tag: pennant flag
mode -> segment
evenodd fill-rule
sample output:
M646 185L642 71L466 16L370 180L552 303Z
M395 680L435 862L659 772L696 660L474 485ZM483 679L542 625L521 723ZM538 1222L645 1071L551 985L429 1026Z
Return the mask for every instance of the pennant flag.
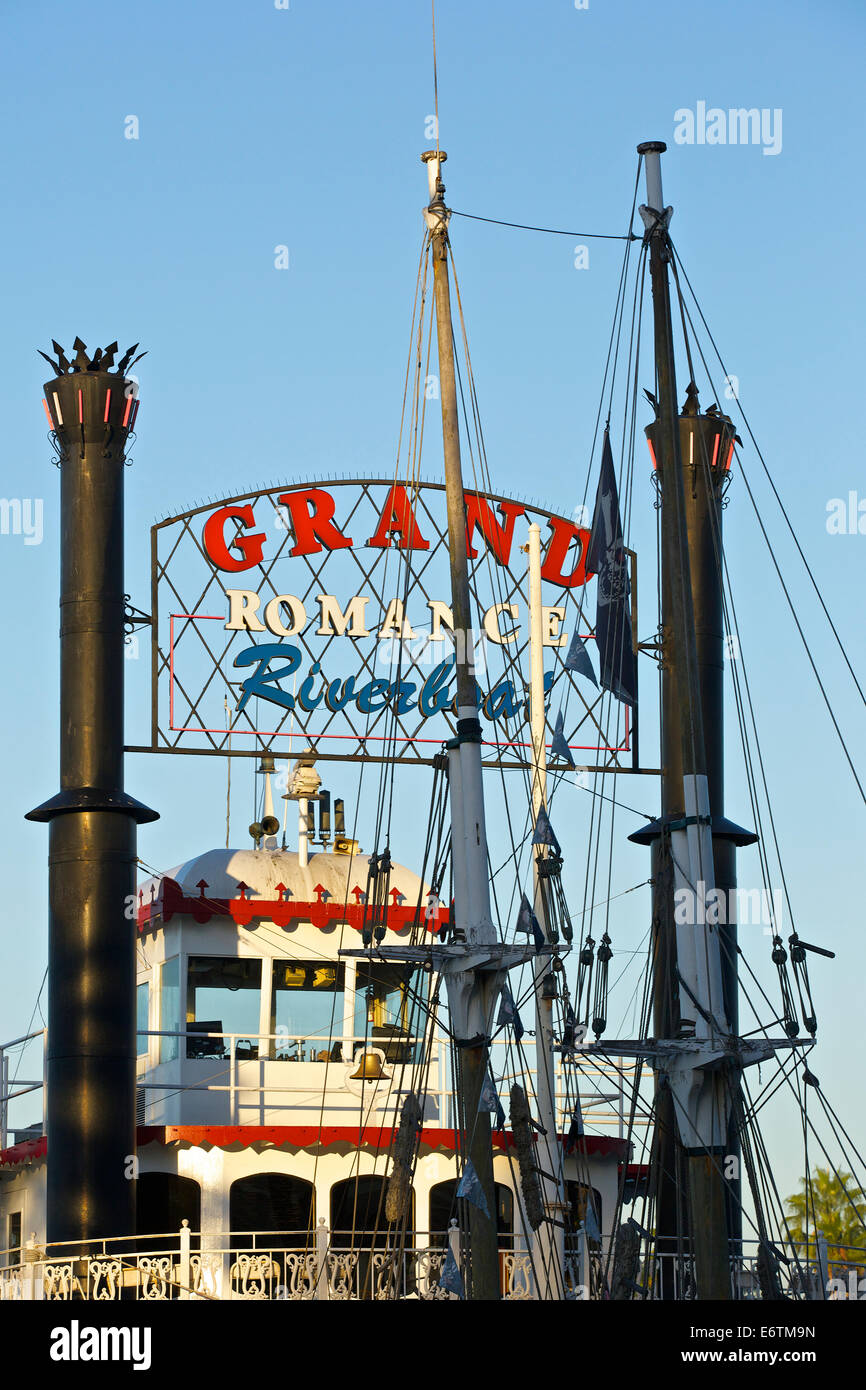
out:
M588 1200L584 1219L584 1229L589 1239L596 1241L601 1241L601 1234L598 1223L591 1200Z
M537 814L532 844L538 844L547 845L553 848L557 856L561 857L561 849L552 828L547 812L541 806Z
M576 629L563 665L568 670L572 670L588 679L598 689L598 683L585 645Z
M566 1151L570 1151L578 1139L584 1136L584 1125L579 1097L576 1102L569 1130L566 1139Z
M525 894L523 894L521 900L517 921L515 925L515 931L531 933L535 941L536 954L546 943L546 938L531 907Z
M636 674L631 632L629 567L624 549L614 465L608 432L605 432L602 461L592 526L586 557L586 570L597 575L596 639L599 651L601 686L630 707L636 705Z
M438 1286L450 1293L456 1294L460 1299L464 1299L464 1286L462 1277L452 1250L449 1245L448 1251L444 1263L441 1277Z
M483 1189L475 1168L471 1160L467 1158L465 1168L456 1192L456 1197L471 1202L489 1218L490 1213Z
M503 1130L505 1126L505 1114L491 1076L488 1072L483 1082L480 1096L478 1110L494 1114L496 1118L496 1122L494 1126L495 1130Z
M551 757L561 758L568 763L571 768L575 767L573 756L564 735L564 715L561 709L556 718L553 736L551 744Z
M500 1007L497 1019L497 1027L512 1025L516 1042L521 1040L525 1031L515 1005L507 982L503 987L501 997Z

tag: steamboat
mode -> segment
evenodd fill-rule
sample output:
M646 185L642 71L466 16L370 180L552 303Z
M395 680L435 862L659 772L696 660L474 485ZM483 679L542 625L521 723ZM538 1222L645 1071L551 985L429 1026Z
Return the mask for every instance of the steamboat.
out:
M61 792L28 814L50 828L49 1025L0 1048L0 1296L34 1300L821 1300L866 1259L866 1248L832 1249L814 1221L795 1237L774 1184L758 1116L768 1087L786 1086L832 1166L857 1171L849 1138L811 1067L818 1026L808 968L828 968L829 949L781 930L775 829L755 751L752 701L726 651L738 631L722 536L722 510L744 456L739 424L722 410L708 327L672 241L661 181L661 142L638 146L647 195L622 237L624 258L590 471L596 503L569 497L570 514L498 495L486 456L444 194L444 150L425 152L429 191L394 476L282 484L167 517L153 527L151 613L132 607L124 591L122 490L125 450L139 410L129 351L54 348L44 402L62 487ZM123 789L124 752L222 757L229 771L226 841L160 871L140 854L138 829L157 816ZM631 1036L611 1038L610 871L629 780L657 790L656 813L629 836L650 853L636 908L648 930ZM737 936L737 853L755 847L779 997L740 1005L748 964ZM153 662L151 742L126 744L123 715L124 643L149 628ZM657 609L640 639L636 555L626 542L635 506L654 506L658 515ZM731 686L751 799L746 827L725 815L725 686ZM433 355L443 451L430 480L420 469ZM239 843L230 808L231 769L255 780L256 814ZM588 837L576 843L560 789L568 779L594 799ZM659 685L660 739L639 728L639 674ZM399 863L402 817L424 827L422 859ZM639 359L647 273L652 291L652 365ZM405 764L425 780L426 798L400 795ZM362 778L355 801L333 793L350 770ZM584 885L582 911L566 886L569 862ZM40 1101L41 1117L16 1127L12 1119ZM614 440L615 399L623 398L623 435Z

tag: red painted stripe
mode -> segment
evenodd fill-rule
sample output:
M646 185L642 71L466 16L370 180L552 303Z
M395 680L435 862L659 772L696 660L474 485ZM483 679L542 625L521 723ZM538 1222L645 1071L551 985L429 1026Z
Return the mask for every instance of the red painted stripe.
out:
M228 1148L238 1146L245 1148L260 1144L301 1148L316 1147L327 1148L340 1144L386 1150L393 1145L397 1131L391 1127L307 1126L137 1126L137 1142L140 1147L150 1143L184 1143L194 1147ZM588 1156L628 1158L630 1141L611 1136L585 1135L576 1142L572 1151ZM0 1151L0 1166L12 1166L47 1156L47 1138L43 1136L21 1142ZM421 1147L456 1152L459 1146L460 1133L452 1129L423 1127L420 1137ZM502 1151L514 1148L514 1136L509 1132L494 1132L492 1140L493 1148ZM559 1135L560 1142L565 1142L565 1136Z

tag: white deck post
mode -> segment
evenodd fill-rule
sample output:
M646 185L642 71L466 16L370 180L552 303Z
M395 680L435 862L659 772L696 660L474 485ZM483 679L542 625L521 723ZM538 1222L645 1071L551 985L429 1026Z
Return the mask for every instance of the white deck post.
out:
M330 1296L328 1265L329 1231L324 1217L319 1217L316 1231L316 1273L315 1296L316 1300L328 1300Z
M182 1300L188 1300L190 1296L190 1231L188 1219L184 1218L180 1230L180 1256L178 1268L178 1276L180 1288L178 1297Z

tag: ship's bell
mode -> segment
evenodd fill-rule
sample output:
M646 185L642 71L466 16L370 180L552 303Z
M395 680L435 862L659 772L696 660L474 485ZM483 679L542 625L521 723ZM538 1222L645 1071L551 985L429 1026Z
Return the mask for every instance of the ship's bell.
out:
M353 1080L374 1081L389 1079L383 1068L380 1054L376 1051L369 1050L362 1053L358 1059L359 1065L357 1070L349 1079Z

